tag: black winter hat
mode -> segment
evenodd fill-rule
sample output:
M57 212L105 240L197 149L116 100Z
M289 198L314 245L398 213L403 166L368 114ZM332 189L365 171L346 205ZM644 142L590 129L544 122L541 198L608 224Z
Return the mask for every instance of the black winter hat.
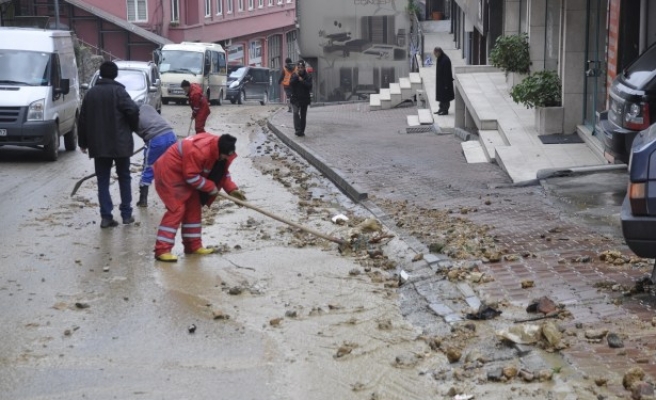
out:
M182 87L190 87L190 82L186 80L183 80L180 85Z
M219 154L227 155L231 155L235 151L237 138L228 134L225 134L220 137L218 144L219 150Z

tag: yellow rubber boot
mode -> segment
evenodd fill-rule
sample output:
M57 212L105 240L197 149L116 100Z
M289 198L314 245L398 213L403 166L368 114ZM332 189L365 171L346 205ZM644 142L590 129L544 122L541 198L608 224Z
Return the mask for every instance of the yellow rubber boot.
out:
M191 253L189 254L204 255L208 255L214 253L214 249L201 247L201 248L198 249Z
M178 257L175 255L171 253L165 253L158 256L156 256L156 259L163 262L176 262L178 261Z

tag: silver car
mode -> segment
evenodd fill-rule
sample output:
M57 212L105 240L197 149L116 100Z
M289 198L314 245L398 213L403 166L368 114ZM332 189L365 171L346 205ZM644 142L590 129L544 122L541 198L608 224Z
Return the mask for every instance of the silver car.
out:
M131 97L139 106L145 103L149 104L161 114L162 98L162 93L160 76L157 66L152 62L126 61L115 61L118 68L118 75L116 80L125 86L127 91ZM82 90L87 90L91 87L93 87L99 78L99 71L96 71L92 78L90 83L81 85Z

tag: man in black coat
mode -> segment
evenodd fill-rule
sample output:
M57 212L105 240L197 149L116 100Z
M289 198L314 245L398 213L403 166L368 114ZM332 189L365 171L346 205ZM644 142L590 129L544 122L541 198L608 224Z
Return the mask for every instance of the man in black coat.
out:
M439 46L434 49L434 55L436 59L436 99L439 103L439 110L434 114L443 115L447 115L450 107L450 102L455 99L453 82L452 67L450 59Z
M78 143L82 153L88 153L90 158L94 159L95 170L97 178L101 218L101 228L115 227L119 223L113 219L112 212L113 206L109 188L112 164L115 163L118 177L121 199L120 210L124 225L135 222L132 215L131 198L130 158L133 153L134 147L132 132L138 131L139 125L139 107L130 97L123 85L115 80L118 75L118 66L112 62L104 62L100 67L100 77L95 84L84 96L78 121Z
M307 109L311 102L312 82L312 77L306 70L306 63L302 60L298 62L296 71L292 75L290 80L291 98L291 102L293 109L294 127L296 136L300 137L305 136L306 121Z

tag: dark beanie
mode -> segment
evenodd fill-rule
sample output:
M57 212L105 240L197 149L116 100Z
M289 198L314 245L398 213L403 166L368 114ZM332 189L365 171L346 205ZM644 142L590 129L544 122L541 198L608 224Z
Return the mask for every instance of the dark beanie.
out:
M190 82L186 80L183 80L180 85L182 87L190 87Z
M228 134L225 134L220 137L218 144L219 150L219 154L229 155L234 152L236 148L235 143L236 145L237 138Z

